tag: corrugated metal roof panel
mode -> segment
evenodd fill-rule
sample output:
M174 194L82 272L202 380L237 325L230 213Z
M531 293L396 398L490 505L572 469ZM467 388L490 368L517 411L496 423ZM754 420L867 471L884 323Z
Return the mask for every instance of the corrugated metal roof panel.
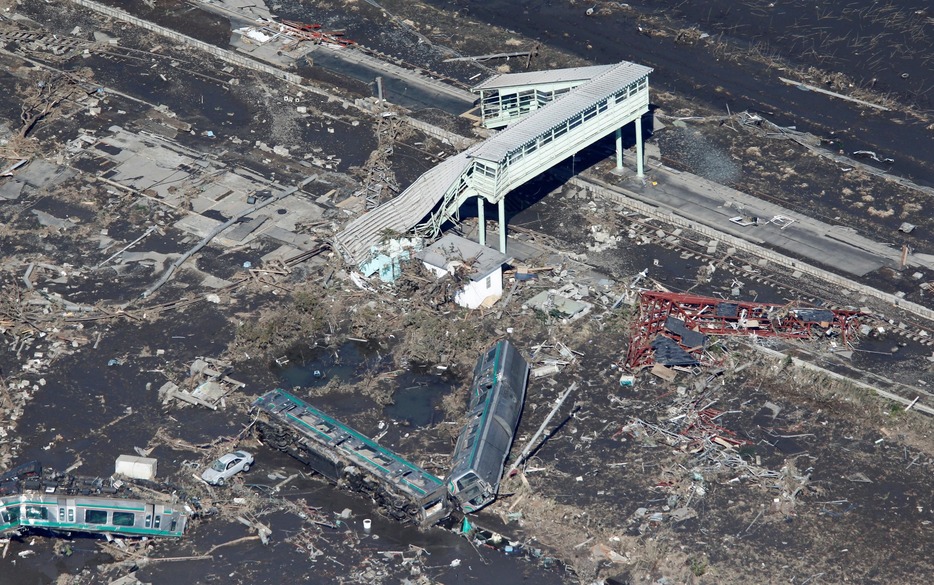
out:
M357 263L366 260L372 245L379 242L380 234L386 229L401 233L405 233L417 225L434 207L444 196L446 192L457 180L471 162L466 152L446 159L422 175L398 196L350 222L335 238L337 245Z
M554 83L560 83L572 81L586 81L611 69L615 65L598 65L592 66L542 71L502 74L494 75L470 90L476 93L485 89L496 89L508 87Z

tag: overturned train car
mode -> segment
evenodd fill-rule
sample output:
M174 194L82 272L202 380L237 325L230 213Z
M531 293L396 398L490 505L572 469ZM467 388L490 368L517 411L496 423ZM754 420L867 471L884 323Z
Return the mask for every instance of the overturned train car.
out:
M294 457L341 487L369 495L396 520L427 526L435 523L446 517L451 511L451 504L443 481L351 428L341 423L284 390L278 389L267 393L256 400L253 405L259 410L254 432L262 442Z
M65 532L77 532L154 537L179 537L184 534L188 517L184 510L173 504L152 501L134 493L128 483L110 478L84 478L43 470L39 462L30 462L0 475L0 533L36 529Z
M497 343L481 356L475 368L468 404L468 421L462 429L454 452L452 469L445 481L449 491L465 513L474 512L492 502L496 497L505 462L512 444L524 404L529 372L529 366L516 347L506 339Z

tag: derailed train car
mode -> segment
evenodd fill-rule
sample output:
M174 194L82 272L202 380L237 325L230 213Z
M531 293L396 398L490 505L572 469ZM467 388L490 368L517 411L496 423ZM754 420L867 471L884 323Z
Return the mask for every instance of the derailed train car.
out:
M498 342L481 356L475 368L468 404L468 421L461 430L454 452L452 469L445 481L449 491L465 513L474 512L492 502L496 497L505 462L512 444L524 404L529 372L529 365L515 346L506 339Z
M396 520L427 526L438 522L450 513L451 506L443 481L355 430L341 423L286 391L278 389L259 397L253 404L259 411L255 427L256 436L264 443L296 458L339 486L369 495Z
M173 504L152 501L135 494L127 483L109 478L80 478L65 474L43 471L39 462L31 462L0 475L0 533L33 529L40 529L62 532L77 532L154 537L181 537L184 533L188 518L186 512Z
M504 339L482 354L476 366L470 389L468 413L469 420L462 430L454 453L452 469L446 480L442 480L301 400L287 391L279 389L266 393L253 403L258 415L253 429L257 437L267 445L291 455L339 486L369 495L395 519L425 526L439 522L458 508L467 513L478 510L494 500L524 403L529 366L514 345Z

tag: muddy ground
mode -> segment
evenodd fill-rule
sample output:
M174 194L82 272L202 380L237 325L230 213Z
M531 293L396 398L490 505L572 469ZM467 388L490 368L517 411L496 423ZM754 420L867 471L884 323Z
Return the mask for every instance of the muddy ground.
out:
M15 583L99 583L135 570L142 582L259 582L285 578L308 582L584 582L613 577L619 582L766 583L918 583L931 573L931 496L925 486L934 458L930 419L850 385L764 357L736 341L723 342L717 355L725 373L703 387L688 373L670 384L643 373L631 389L618 386L634 307L609 308L632 276L647 267L654 282L672 290L729 296L738 278L743 299L850 305L854 300L831 287L756 268L755 257L733 257L705 277L703 246L685 234L679 247L658 242L641 218L563 187L563 178L581 169L568 161L510 200L509 221L544 250L557 250L561 267L517 288L508 306L469 313L449 303L434 306L424 279L414 270L395 287L360 292L334 257L320 257L273 284L249 283L224 293L220 303L204 302L198 273L185 269L152 301L137 296L159 274L155 266L137 265L121 273L91 268L107 257L89 238L103 229L126 242L154 221L165 229L146 249L165 253L184 250L169 223L185 214L84 180L1 207L4 317L16 322L6 330L0 363L17 430L2 441L13 464L39 456L47 465L107 476L116 455L136 447L151 449L166 480L216 509L179 542L154 542L148 556L197 558L143 565L130 554L95 539L73 539L70 557L43 535L13 541L3 573ZM277 385L288 387L370 435L433 472L443 475L464 403L463 392L477 354L506 331L526 355L553 356L559 341L578 356L559 375L532 381L518 442L527 441L560 391L576 380L581 387L560 415L565 419L497 503L476 518L544 551L542 558L527 560L482 549L438 528L425 533L393 525L367 503L300 474L288 483L283 497L266 497L271 487L303 470L297 463L242 436L250 399ZM136 99L112 96L95 118L67 106L38 124L28 140L12 140L6 148L54 156L83 128L101 133L112 124L169 133L188 148L214 152L284 182L310 171L296 161L306 153L343 198L353 193L376 142L375 121L319 96L302 96L315 115L297 119L291 90L266 77L240 71L241 84L222 84L189 72L228 77L223 65L117 23L104 23L66 2L22 8L51 31L105 30L129 49L161 51L140 61L138 52L65 58L29 52L31 59L82 73ZM443 61L451 52L419 41L413 30L466 55L543 43L536 65L557 66L651 55L664 91L653 95L662 112L672 117L721 115L718 95L732 96L731 109L775 110L778 124L798 123L825 137L831 128L852 128L832 148L894 150L895 133L879 130L891 117L839 107L806 116L816 97L777 85L748 87L741 72L762 62L723 40L685 43L673 33L691 23L675 21L662 34L634 35L624 51L600 27L664 23L658 14L637 14L608 6L587 18L583 4L555 3L530 10L508 30L487 26L499 6L438 5L446 11L386 2L396 21L369 3L336 4L281 3L283 17L322 22L381 51L465 81L485 69ZM902 220L919 224L918 232L899 239L930 252L924 194L858 170L846 171L803 148L711 121L660 130L655 137L665 162L886 240ZM823 343L772 347L818 357L823 367L862 370L921 389L934 383L929 347L890 331L859 343L850 363L840 362ZM196 356L220 356L235 364L232 376L248 384L216 412L160 402L156 390L165 380L183 380ZM522 307L540 290L573 282L594 270L608 282L594 287L594 313L572 324ZM111 310L88 319L21 307L23 262L49 262L65 269L36 273L40 287L83 305ZM191 477L214 457L235 444L256 450L260 465L228 490L210 490ZM911 145L924 137L924 87L891 97L916 109L906 120L892 171L925 182L922 154ZM177 2L159 2L143 15L223 46L227 22ZM414 133L404 136L391 163L404 185L433 164L427 154L448 148ZM265 250L260 246L232 253L208 247L195 259L198 267L232 280ZM15 56L3 55L5 73L21 92L3 97L5 122L16 130L23 97L39 74ZM273 528L273 543L264 549L235 516L248 514ZM685 63L701 56L718 88L690 79ZM75 227L60 231L39 225L33 210L74 219ZM617 246L601 246L579 227L592 226L624 236ZM256 141L286 145L297 155L286 161L255 149ZM611 165L604 150L582 156L594 174ZM577 24L577 36L547 32L557 17ZM335 91L345 98L366 97L365 88L352 84ZM708 442L713 429L737 442L732 449ZM73 161L85 174L101 170L89 155ZM166 103L190 132L158 113ZM899 275L873 275L884 286L899 287ZM155 302L186 300L178 309L153 310ZM435 110L415 114L452 129ZM364 517L375 518L374 535L360 534ZM704 406L719 413L712 421L697 414ZM878 314L900 319L889 307L871 307ZM326 215L334 230L348 216ZM172 80L161 84L154 67ZM118 302L128 315L112 315ZM927 301L913 288L911 300Z

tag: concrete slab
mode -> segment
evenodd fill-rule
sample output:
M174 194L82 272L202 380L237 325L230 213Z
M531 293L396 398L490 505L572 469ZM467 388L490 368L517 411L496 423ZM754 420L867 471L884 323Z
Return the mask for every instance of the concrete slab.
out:
M229 196L233 193L232 189L226 185L215 183L211 183L201 187L200 197L214 202L218 201Z
M241 242L248 236L256 230L270 218L265 215L260 215L243 222L232 226L223 236L232 241Z
M317 245L316 241L310 236L302 234L298 234L274 226L262 232L263 237L269 238L281 243L289 245L303 251L313 250Z
M40 210L33 209L32 214L36 216L41 226L50 227L56 229L67 229L74 226L76 223L69 219L62 219Z
M239 193L237 196L229 196L218 202L214 202L210 209L216 212L220 213L226 217L232 217L251 207L247 201L247 197L244 193L241 197ZM269 207L263 210L265 214L275 213Z
M54 164L43 159L33 159L29 164L24 167L18 172L17 177L31 187L36 188L49 188L66 180L74 176L76 172L71 169Z
M152 191L167 204L177 207L194 191L197 195L190 200L191 214L175 223L175 227L197 238L202 238L212 231L226 218L237 216L250 209L249 197L255 195L260 202L280 189L271 185L267 179L245 168L225 169L222 164L202 156L173 141L142 134L132 134L117 125L110 128L113 133L97 142L98 155L118 163L105 175L108 179L141 191ZM320 219L323 209L305 196L289 196L270 206L261 217L249 218L217 237L214 243L224 246L239 246L263 235L298 250L311 250L317 243L312 237L293 233L303 225ZM9 196L18 196L17 190L7 186Z
M191 206L191 210L195 213L200 214L212 208L216 203L215 201L204 197L197 197L190 200Z
M265 263L279 260L283 261L296 256L304 251L290 245L284 244L274 250L264 255L261 259L263 263Z
M176 222L173 226L178 229L202 238L209 234L209 233L223 222L195 214L192 214Z
M16 200L21 196L23 191L26 186L26 182L16 177L12 177L0 183L0 199L11 201Z
M206 275L201 282L201 286L215 290L225 288L231 285L231 281L210 275Z
M301 197L292 196L282 200L278 205L271 206L272 211L270 216L275 225L287 230L294 231L302 224L309 223L320 219L324 210L315 204ZM280 214L275 211L279 209L286 209L288 213Z
M106 178L132 187L139 191L153 190L162 197L172 195L167 191L170 186L177 186L191 177L188 173L178 168L167 167L163 164L142 156L135 156L115 167Z
M133 262L147 263L151 263L155 273L163 273L167 264L179 256L179 254L165 254L151 251L135 252L128 251L122 253L119 258L119 264L125 264Z

